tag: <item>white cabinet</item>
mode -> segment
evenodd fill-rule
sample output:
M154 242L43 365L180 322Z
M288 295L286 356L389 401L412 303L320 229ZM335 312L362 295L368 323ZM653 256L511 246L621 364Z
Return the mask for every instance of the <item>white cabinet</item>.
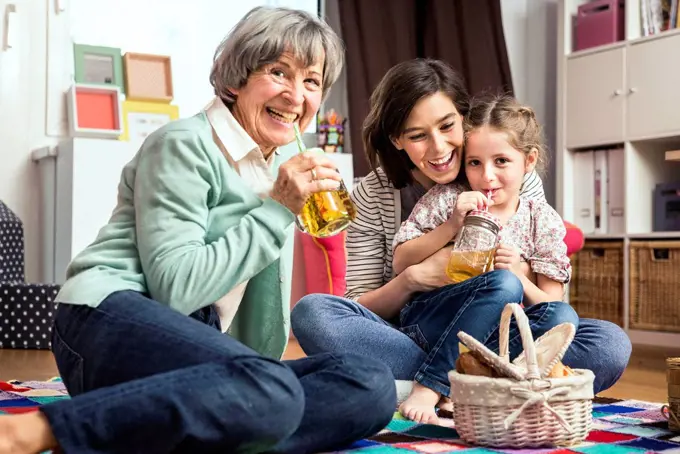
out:
M595 50L566 57L564 118L566 147L570 149L584 148L680 135L680 86L677 82L680 71L680 33L676 32L665 36L661 35L628 43L621 43L603 50Z
M566 131L567 147L574 148L624 141L624 123L625 55L625 48L616 48L609 50L574 58L567 61L567 68Z
M671 134L680 133L680 35L674 35L633 44L628 48L627 65L628 80L627 103L627 134L631 140L643 139Z
M598 206L612 217L616 211L620 228L612 228L612 219L597 233L585 233L588 241L617 241L624 244L622 312L627 333L633 342L669 346L680 345L680 333L668 333L631 329L631 285L638 277L628 263L628 246L632 240L659 241L680 239L680 231L654 231L655 204L654 189L659 184L677 184L680 180L680 163L665 160L667 150L680 150L680 29L669 30L647 37L641 31L640 10L641 0L626 0L626 38L622 41L580 51L572 52L572 27L577 8L588 0L559 0L557 73L557 141L555 149L558 187L558 210L567 221L578 222L578 213L575 208ZM604 169L597 178L597 169Z
M74 138L62 141L56 148L36 151L34 158L42 169L44 187L41 204L43 208L42 218L45 228L53 228L53 239L45 237L42 260L46 267L43 273L56 283L64 283L66 269L72 258L94 241L99 231L108 221L117 203L118 187L123 167L132 160L138 149L125 142L114 140Z

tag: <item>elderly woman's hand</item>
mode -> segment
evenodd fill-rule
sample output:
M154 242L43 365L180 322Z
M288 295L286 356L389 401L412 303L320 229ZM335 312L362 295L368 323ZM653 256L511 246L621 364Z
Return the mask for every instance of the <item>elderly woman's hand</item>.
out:
M279 167L278 176L271 193L272 198L287 208L296 215L300 213L305 202L312 193L337 189L342 178L334 162L329 158L321 153L308 151L294 156Z

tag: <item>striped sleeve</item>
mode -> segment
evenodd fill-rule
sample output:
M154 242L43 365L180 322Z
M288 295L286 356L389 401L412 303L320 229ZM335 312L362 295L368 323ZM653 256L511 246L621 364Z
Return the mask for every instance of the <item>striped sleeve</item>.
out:
M388 215L394 223L394 196L390 185L385 181L383 186L375 173L371 173L358 184L352 192L351 197L357 208L356 219L348 229L346 241L347 255L346 289L345 298L356 300L364 293L378 288L386 283L385 273L386 263L392 263L392 249L387 247L388 241L387 234L383 221L383 216ZM391 234L388 242L391 246Z
M530 173L525 174L522 186L520 190L520 196L526 199L533 200L545 200L545 195L543 186L542 181L538 174L535 170Z

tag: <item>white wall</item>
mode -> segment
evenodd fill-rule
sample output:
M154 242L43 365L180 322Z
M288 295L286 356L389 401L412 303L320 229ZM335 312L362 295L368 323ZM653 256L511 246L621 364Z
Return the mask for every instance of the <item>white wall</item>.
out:
M39 277L41 245L39 198L40 179L36 168L30 160L30 152L33 147L50 143L44 136L45 121L44 116L46 64L46 1L21 0L14 3L16 8L13 34L15 39L11 49L0 48L0 199L23 220L24 226L26 265L26 277L32 281ZM0 36L4 36L6 21L0 21ZM0 1L1 13L5 13L5 3ZM34 30L43 31L34 34Z
M549 162L543 180L547 199L554 207L556 190L554 149L556 141L556 104L557 12L558 0L501 0L504 31L516 97L533 108L539 121L543 127L549 153Z

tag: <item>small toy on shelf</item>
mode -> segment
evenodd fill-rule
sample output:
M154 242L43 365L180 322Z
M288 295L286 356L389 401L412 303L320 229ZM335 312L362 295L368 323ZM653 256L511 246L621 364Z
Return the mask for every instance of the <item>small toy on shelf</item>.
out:
M330 109L325 115L319 117L317 139L317 145L327 153L344 153L344 138L345 124L347 119L336 113L334 109Z

